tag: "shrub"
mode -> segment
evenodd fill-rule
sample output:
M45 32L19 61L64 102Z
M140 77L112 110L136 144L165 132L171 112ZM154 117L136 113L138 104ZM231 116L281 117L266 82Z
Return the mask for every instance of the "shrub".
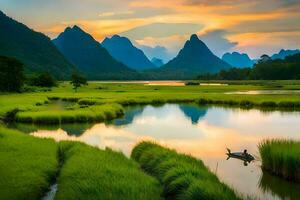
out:
M51 74L46 72L47 73L42 73L34 76L30 78L29 79L28 81L29 85L33 86L44 87L51 87L56 86L56 81Z

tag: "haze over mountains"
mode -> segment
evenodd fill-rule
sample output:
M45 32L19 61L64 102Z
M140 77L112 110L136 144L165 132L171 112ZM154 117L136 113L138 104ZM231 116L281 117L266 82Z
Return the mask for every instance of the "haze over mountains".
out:
M272 55L271 57L273 60L278 59L284 59L288 56L294 55L300 53L300 50L296 49L297 50L285 50L284 49L280 50L277 54Z
M248 55L244 53L232 52L234 53L226 53L222 56L222 60L223 60L229 64L234 67L241 68L247 67L251 67L253 66L255 62L254 61L250 59Z
M85 32L80 28L77 25L72 28L69 27L55 39L54 38L53 42L65 57L71 62L90 79L94 80L103 79L136 79L138 76L137 72L129 68L123 64L117 61L110 55L106 49L102 47L100 43L96 41L93 37Z
M114 35L113 37L109 38L106 37L102 43L101 43L103 47L107 49L110 54L117 60L122 63L133 69L140 71L148 69L155 68L155 67L151 61L145 56L144 52L133 45L129 39L125 37L121 37L118 35Z
M25 67L25 72L31 74L31 73L48 72L54 76L59 79L65 79L69 78L70 74L75 68L56 48L48 37L41 33L36 32L30 29L26 26L8 17L0 11L0 55L15 57L19 60L24 63Z

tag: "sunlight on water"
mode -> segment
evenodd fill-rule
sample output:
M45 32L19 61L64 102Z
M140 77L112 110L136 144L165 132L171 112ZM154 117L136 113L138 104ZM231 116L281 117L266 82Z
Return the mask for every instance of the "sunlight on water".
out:
M25 129L33 135L40 137L48 137L53 138L58 141L65 140L81 141L93 146L101 148L109 147L124 152L128 157L135 143L144 140L151 140L175 149L180 152L189 154L202 159L209 168L219 176L221 180L225 182L236 190L244 195L261 199L285 199L283 198L296 199L300 196L300 186L295 184L290 184L280 179L262 173L260 168L259 155L257 147L258 143L263 140L269 138L285 138L300 139L300 112L265 112L254 110L229 109L218 107L199 107L192 105L185 105L168 104L158 107L150 106L129 108L123 119L117 119L109 124L102 123L91 125L86 124L82 125L64 125L60 127L37 127L33 126L17 125L17 128ZM226 148L236 151L241 151L245 148L258 159L256 161L245 167L242 161L234 159L226 160Z

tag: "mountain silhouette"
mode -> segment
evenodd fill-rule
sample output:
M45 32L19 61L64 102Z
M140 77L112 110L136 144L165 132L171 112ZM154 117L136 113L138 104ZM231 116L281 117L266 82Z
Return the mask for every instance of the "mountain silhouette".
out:
M273 60L278 59L284 59L288 56L290 56L300 53L300 50L296 49L297 50L287 50L281 49L278 53L271 56L271 57Z
M139 75L137 72L129 68L123 64L115 60L101 44L95 40L92 36L85 32L79 27L75 25L73 28L67 27L64 32L59 35L53 42L65 57L90 79L94 80L121 79L136 79Z
M231 66L213 54L205 44L205 43L200 40L197 35L193 34L190 38L185 44L183 48L182 48L177 56L166 64L157 70L155 72L162 77L168 79L190 79L195 77L200 74L210 73L214 73L218 72L223 69L229 69Z
M119 36L120 35L114 35L113 37L109 38L105 38L103 42L102 41L102 46L117 60L122 63L133 69L141 71L141 70L150 69L155 67L149 60L145 55L143 51L134 46L128 38Z
M25 73L30 74L36 73L47 72L51 73L55 78L60 79L68 79L74 69L74 66L64 58L64 57L56 48L48 37L41 33L34 31L23 24L16 21L10 18L0 11L0 55L9 56L14 57L24 63L25 67Z
M222 56L222 60L226 62L232 66L234 67L241 68L248 67L252 67L254 65L254 61L251 60L247 54L243 53L242 54L237 52L232 52L234 53L226 53Z

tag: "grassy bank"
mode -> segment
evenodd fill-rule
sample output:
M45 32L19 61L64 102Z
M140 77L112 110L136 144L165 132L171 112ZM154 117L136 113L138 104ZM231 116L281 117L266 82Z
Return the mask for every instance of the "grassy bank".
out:
M262 168L267 171L271 172L271 173L292 181L300 182L300 141L282 140L267 140L259 144L259 151L261 156L262 162Z
M164 196L168 199L183 199L187 200L198 199L214 200L218 199L229 200L239 199L233 191L224 184L219 181L217 177L204 166L203 162L192 157L185 155L179 154L174 151L149 142L142 142L133 149L131 157L138 162L145 171L159 180L164 188Z
M56 180L58 180L58 191L55 197L56 200L81 199L129 199L146 199L152 200L161 199L161 188L159 182L154 178L141 171L137 163L127 158L123 154L109 150L102 150L85 145L85 144L73 142L65 142L55 143L53 140L36 138L24 134L20 132L1 127L0 128L0 199L7 200L17 200L21 199L36 200L41 199L49 189L50 185Z
M76 94L69 83L62 83L57 87L48 92L41 91L18 94L0 94L0 118L4 118L6 114L14 109L20 110L15 119L20 122L33 123L66 123L96 121L102 121L118 115L121 108L114 105L118 104L123 106L127 105L146 104L181 103L192 102L202 104L212 104L233 106L249 108L276 109L286 109L291 110L300 109L300 93L292 94L259 94L255 95L235 94L231 93L238 91L261 90L300 90L300 82L286 82L276 81L271 83L260 81L258 85L256 82L242 83L238 84L236 81L234 85L222 85L218 86L214 85L184 86L169 86L149 85L122 83L103 83L91 82L88 86L80 88ZM112 111L107 117L104 112ZM55 102L60 104L55 106Z
M38 123L57 124L63 123L88 122L100 122L116 118L117 117L123 115L123 107L118 104L106 104L104 105L92 106L81 108L73 108L69 110L43 110L29 111L21 112L17 113L16 118L16 122L29 123L35 123L40 124Z
M57 159L57 147L54 141L46 139L40 139L27 136L17 131L11 130L4 128L0 126L0 199L14 200L25 199L31 200L40 199L48 189L55 176L58 164Z
M161 190L158 181L140 171L138 165L134 162L126 158L123 154L111 151L112 150L100 150L83 144L70 142L63 142L59 144L60 151L64 152L64 164L61 170L61 174L58 180L59 187L55 200L82 199L139 199L152 200L160 199Z

